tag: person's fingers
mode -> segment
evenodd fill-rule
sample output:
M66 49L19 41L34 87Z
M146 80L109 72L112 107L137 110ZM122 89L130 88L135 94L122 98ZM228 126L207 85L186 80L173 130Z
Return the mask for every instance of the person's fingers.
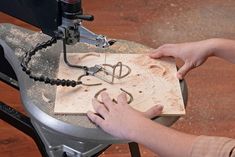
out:
M159 50L155 50L155 51L150 52L149 57L155 59L163 57L164 55L163 51Z
M149 56L154 59L160 58L166 56L171 56L176 57L174 54L175 50L176 52L176 46L175 48L174 44L166 44L164 45L163 45L156 49L151 52L150 52Z
M189 71L193 68L192 64L190 64L186 62L185 63L178 71L177 74L178 79L182 80Z
M108 114L108 111L106 107L95 99L93 99L92 102L92 104L94 108L94 110L104 118L106 118Z
M163 108L164 107L160 105L156 105L146 111L145 113L144 111L144 116L151 119L152 118L153 118L160 115L162 112Z
M90 111L88 111L87 114L88 118L93 122L99 126L102 127L103 125L104 119L103 119L94 113Z
M103 92L102 91L101 96L102 101L107 108L110 109L110 106L113 105L114 105L114 103L110 97L109 96L107 92Z
M122 92L117 98L117 102L119 105L123 105L127 104L127 97L126 93Z

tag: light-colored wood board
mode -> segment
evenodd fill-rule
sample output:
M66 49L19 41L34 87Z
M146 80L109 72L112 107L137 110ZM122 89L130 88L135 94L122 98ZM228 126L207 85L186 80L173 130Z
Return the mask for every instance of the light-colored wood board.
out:
M113 65L120 61L131 69L131 73L127 76L121 79L115 79L114 84L110 84L93 76L86 76L82 78L82 82L87 84L94 83L102 83L102 85L94 86L86 86L82 85L74 88L72 87L64 87L58 86L56 92L56 97L54 111L57 114L83 114L90 110L94 111L92 105L92 100L96 94L96 93L105 88L111 97L115 100L122 91L119 89L123 89L133 96L133 101L129 104L136 109L141 111L145 111L156 104L160 104L164 106L162 115L184 115L185 111L179 81L176 77L176 67L174 59L170 58L158 59L157 60L149 58L148 54L116 54L106 53L106 63ZM85 65L89 67L96 65L102 65L105 61L105 54L99 53L91 52L92 55L73 53L69 53L68 56L69 60L74 64ZM76 80L85 72L76 68L72 68L66 65L63 60L63 55L61 54L58 74L58 78L71 79ZM98 74L107 78L107 76L101 72ZM127 68L123 67L123 73L127 72ZM97 99L101 101L100 95Z

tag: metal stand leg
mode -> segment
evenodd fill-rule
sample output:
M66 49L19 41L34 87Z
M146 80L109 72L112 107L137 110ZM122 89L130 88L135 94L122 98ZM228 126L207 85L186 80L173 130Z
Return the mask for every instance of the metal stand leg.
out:
M49 157L44 144L41 139L41 138L38 134L30 121L30 119L26 116L12 108L1 102L0 103L0 118L16 128L29 136L34 139L35 142L43 157ZM129 147L131 154L132 157L141 157L139 147L137 143L133 142L131 142L130 144L129 142ZM93 155L90 156L94 157L97 157L109 147L108 145L105 149L101 148L101 151ZM67 154L65 151L62 156L67 157L71 156L71 154ZM63 150L65 149L60 149Z
M47 153L44 145L37 133L30 121L30 119L26 116L7 105L1 102L0 103L0 118L3 120L16 128L29 136L34 139L35 142L43 157L49 157Z
M130 144L129 142L129 146L130 152L132 157L141 157L139 147L137 143L133 142L131 142Z
M39 124L28 117L12 108L4 103L0 102L0 118L16 128L31 137L35 142L41 153L43 157L50 157L48 156L55 157L82 157L86 156L97 157L111 145L95 144L87 142L82 142L70 140L65 137L64 138L54 132L52 132ZM1 61L0 72L0 80L6 83L16 89L19 89L17 79L9 63L5 59L2 46L0 44L0 57ZM132 157L140 157L140 153L139 148L137 143L129 143L130 152ZM59 140L53 140L57 138ZM62 140L65 143L61 143Z
M11 86L14 88L19 89L17 80L15 73L12 68L11 66L5 58L4 55L3 47L0 44L0 61L1 59L0 64L0 81L2 81Z
M7 105L1 102L0 103L0 118L16 128L31 137L35 142L41 153L42 157L89 157L87 156L96 157L98 156L107 149L110 145L96 144L87 142L83 142L75 141L65 138L62 137L56 133L46 129L47 128L41 127L35 123L36 129L35 128L28 117L19 112Z

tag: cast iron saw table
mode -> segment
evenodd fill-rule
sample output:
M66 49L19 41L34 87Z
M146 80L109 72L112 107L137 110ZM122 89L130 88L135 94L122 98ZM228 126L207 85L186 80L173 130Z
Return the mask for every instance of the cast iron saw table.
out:
M29 50L38 43L40 43L49 39L49 37L39 32L36 33L10 24L0 24L0 59L1 57L0 79L12 86L19 89L23 106L27 113L28 117L20 113L3 103L0 103L0 117L4 120L33 138L42 154L42 156L59 157L63 156L78 157L98 156L101 153L112 144L119 143L129 143L131 154L134 157L140 156L138 144L111 136L89 121L86 115L55 115L53 111L55 96L56 86L53 86L39 82L35 82L29 78L21 69L20 62L25 52ZM58 43L51 47L36 54L31 60L34 72L43 74L51 77L55 77L58 70L59 58L61 52L62 54L62 43L59 41ZM120 53L124 51L128 53L135 53L147 47L136 43L122 40L118 40L113 46L103 49L81 43L68 47L68 52L79 53L83 53L92 51L103 52ZM166 126L171 126L180 116L173 116L171 117L159 117L154 120ZM185 105L187 101L187 87L185 81L181 81L180 84Z

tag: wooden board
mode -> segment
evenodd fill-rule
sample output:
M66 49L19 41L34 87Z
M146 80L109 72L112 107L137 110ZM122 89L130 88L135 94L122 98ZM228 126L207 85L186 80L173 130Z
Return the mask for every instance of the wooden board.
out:
M150 59L148 55L144 54L116 54L106 53L106 58L103 53L88 53L92 55L73 53L67 55L71 63L82 65L85 65L89 67L96 65L94 64L100 65L104 63L115 65L119 61L128 66L131 70L129 75L121 79L115 79L114 83L110 84L93 76L86 76L81 79L83 83L87 84L96 83L100 83L103 85L91 86L79 86L74 88L70 87L57 87L57 88L54 112L58 114L60 113L65 114L85 114L89 109L93 111L92 100L98 92L105 88L111 97L111 98L116 99L118 95L122 92L122 88L126 92L132 95L133 101L129 104L139 111L145 111L156 104L160 104L164 106L164 109L162 115L184 115L185 111L179 82L176 76L176 67L175 62L172 58L158 59L159 60ZM84 72L78 69L69 67L64 63L62 54L61 53L58 78L72 79L77 80ZM99 75L104 77L109 80L112 78L108 76L100 71ZM123 74L127 72L129 69L123 66ZM111 70L111 68L106 67L106 70ZM130 96L128 94L128 100L130 100ZM100 96L97 96L100 101ZM120 69L116 68L118 72Z

